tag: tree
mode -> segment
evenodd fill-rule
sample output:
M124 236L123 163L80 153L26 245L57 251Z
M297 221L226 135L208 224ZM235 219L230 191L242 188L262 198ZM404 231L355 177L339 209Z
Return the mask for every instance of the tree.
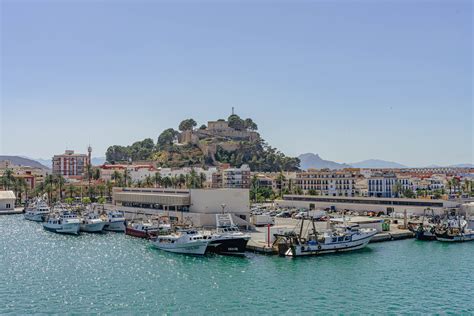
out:
M103 198L102 196L98 198L97 202L100 204L105 204L106 200L104 196Z
M204 184L206 181L207 180L206 175L205 173L201 172L199 175L199 187L202 188L204 187Z
M207 127L205 124L202 124L199 128L200 130L204 130L208 128Z
M128 161L131 157L129 148L123 146L115 145L109 147L106 152L106 160L111 163L113 163L121 161Z
M307 191L308 195L311 195L316 196L317 195L317 191L315 189L311 189Z
M178 129L181 131L193 130L194 127L198 125L197 124L195 120L191 118L189 119L183 120L179 125Z
M64 177L60 174L58 174L57 176L56 174L54 181L57 186L58 186L59 194L59 200L61 201L63 197L62 195L63 191L63 186L64 188L65 181Z
M98 180L99 179L101 175L100 170L100 168L95 168L93 172L93 178L94 180Z
M14 181L13 170L9 168L7 168L4 172L2 177L1 179L2 185L5 190L9 190L11 186L12 186Z
M281 170L276 179L277 183L277 188L279 193L278 195L281 199L282 195L283 187L286 180L286 178Z
M106 184L107 196L110 200L111 198L111 197L113 186L112 182L109 180L107 180Z
M74 200L73 198L69 197L67 198L66 199L65 197L64 202L69 205L73 204Z
M97 187L97 191L99 192L99 196L102 197L103 197L106 190L106 188L104 184L98 184Z
M245 128L245 123L238 115L234 114L233 114L228 117L228 123L229 127L233 128L237 130L244 130Z
M245 119L244 123L244 127L247 129L255 131L258 130L258 127L256 123L255 124L251 118L246 118L248 119Z
M396 197L399 198L402 192L403 188L401 184L397 181L396 181L392 187L392 190Z
M148 186L148 188L153 186L153 183L152 176L148 175L145 178L145 179L144 183L147 188Z
M178 136L179 132L171 128L169 128L165 130L159 135L157 142L157 146L159 150L161 150L165 149L173 144L173 142L176 138Z
M86 205L91 203L91 198L87 197L83 197L85 198L82 198L82 203L85 204L86 204Z
M408 188L402 191L402 195L407 198L415 198L415 193L410 189Z
M155 187L158 187L162 185L162 177L160 173L158 172L156 172L154 176Z

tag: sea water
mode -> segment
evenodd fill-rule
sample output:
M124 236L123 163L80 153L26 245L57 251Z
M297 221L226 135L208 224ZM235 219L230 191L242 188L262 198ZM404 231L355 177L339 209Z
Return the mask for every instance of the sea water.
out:
M101 313L108 314L310 314L448 313L461 314L474 314L474 242L454 244L408 240L370 244L364 249L350 253L307 258L286 258L248 253L245 258L214 255L198 257L167 253L153 248L147 241L117 233L91 234L83 233L78 236L60 235L43 230L41 223L26 221L21 215L0 216L0 314L65 314Z

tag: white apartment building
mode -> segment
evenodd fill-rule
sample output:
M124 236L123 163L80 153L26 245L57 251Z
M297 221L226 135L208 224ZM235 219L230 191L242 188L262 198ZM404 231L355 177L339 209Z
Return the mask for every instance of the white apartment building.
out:
M296 176L295 185L301 188L303 192L307 192L310 190L315 190L319 195L334 196L355 196L355 184L358 177L358 172L346 169L344 170L321 170L309 169L308 171L297 173Z

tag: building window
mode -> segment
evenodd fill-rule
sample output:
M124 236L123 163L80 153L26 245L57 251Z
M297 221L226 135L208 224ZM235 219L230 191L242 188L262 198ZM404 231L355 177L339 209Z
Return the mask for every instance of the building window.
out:
M7 209L11 208L11 204L7 203L6 206Z

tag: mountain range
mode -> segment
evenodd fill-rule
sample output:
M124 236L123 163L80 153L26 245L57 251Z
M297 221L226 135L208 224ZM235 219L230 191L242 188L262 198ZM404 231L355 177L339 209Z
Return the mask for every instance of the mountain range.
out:
M370 159L358 162L350 163L340 163L328 160L321 158L318 154L310 153L304 153L297 157L300 159L300 167L302 170L306 170L310 168L319 169L327 168L330 169L357 168L393 168L391 169L409 168L409 167L399 163L395 162L376 159ZM425 166L428 168L446 167L461 168L474 168L474 164L467 163L465 164L458 164L446 166L433 165Z
M50 161L49 166L42 163L36 160L24 157L19 156L1 155L0 157L0 161L10 161L12 164L20 166L25 166L43 169L45 170L49 170L50 168L51 163Z

